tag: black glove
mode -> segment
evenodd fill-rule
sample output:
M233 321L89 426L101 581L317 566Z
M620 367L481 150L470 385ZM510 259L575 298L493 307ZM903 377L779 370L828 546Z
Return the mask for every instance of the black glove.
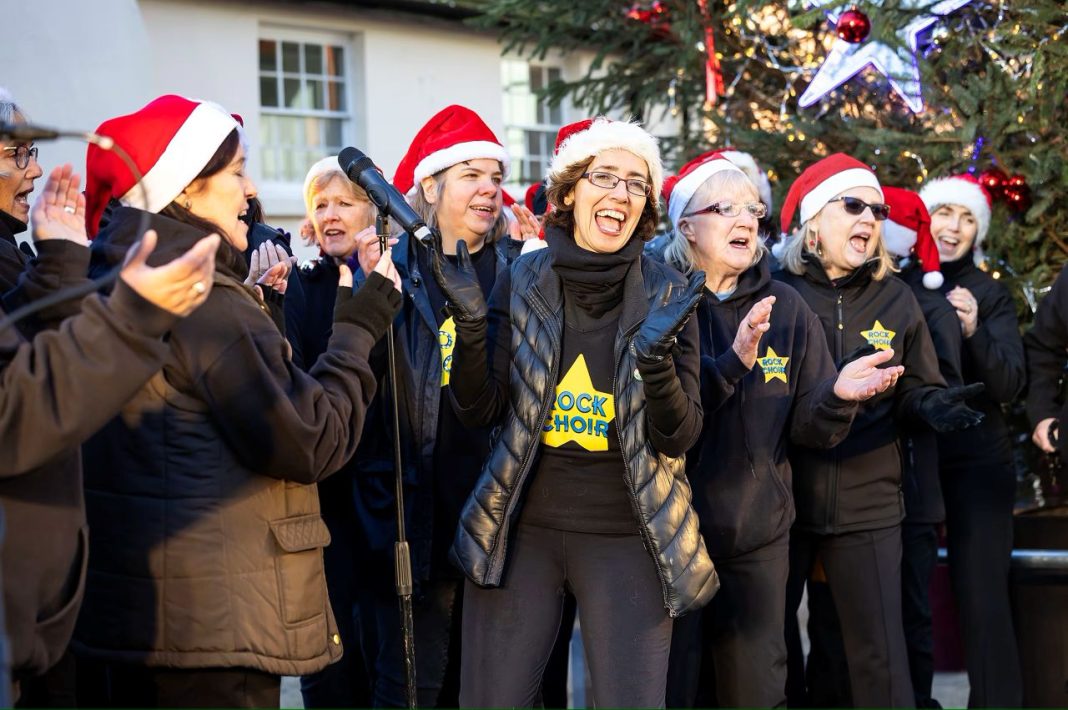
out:
M970 385L936 390L925 396L920 405L918 414L935 432L942 433L962 430L979 425L984 420L984 414L968 407L965 403L966 400L983 392L986 386L982 383L976 383Z
M479 280L464 240L459 240L456 247L458 264L455 266L441 254L440 243L430 247L432 270L435 279L446 300L445 310L458 322L475 322L486 318L488 309Z
M691 275L687 286L679 291L675 298L649 314L633 340L634 351L639 363L650 364L662 361L673 350L677 337L698 305L703 295L705 276L704 272L698 270Z
M334 322L358 325L370 332L376 341L384 334L400 309L403 300L392 281L376 272L372 272L357 290L342 286L338 287L334 313Z

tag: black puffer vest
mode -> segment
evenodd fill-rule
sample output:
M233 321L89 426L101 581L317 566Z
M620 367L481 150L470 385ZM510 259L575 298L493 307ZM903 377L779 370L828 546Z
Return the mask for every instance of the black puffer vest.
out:
M504 569L510 525L518 518L522 491L534 463L541 428L550 409L559 374L563 323L562 283L551 267L551 250L543 250L517 260L512 266L510 308L512 335L508 414L494 433L492 450L479 480L464 509L452 551L453 559L473 582L482 586L498 586ZM636 359L630 342L650 310L669 301L674 289L686 287L682 276L643 256L638 266L629 270L625 283L623 308L614 347L615 359L614 395L620 443L624 458L626 482L644 542L657 567L666 609L673 618L706 605L720 586L718 577L699 531L698 518L691 504L691 489L685 475L685 458L663 456L652 447L646 432L645 400L642 382L636 378Z

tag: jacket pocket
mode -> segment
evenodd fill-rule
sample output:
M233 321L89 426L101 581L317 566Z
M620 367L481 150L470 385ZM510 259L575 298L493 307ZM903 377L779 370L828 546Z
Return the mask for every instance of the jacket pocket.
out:
M35 656L42 655L48 660L40 666L43 670L54 665L68 646L83 598L88 564L88 526L82 526L78 532L78 541L76 557L73 561L71 569L76 571L76 579L72 576L74 583L68 586L72 590L57 612L38 620L36 626L36 645Z
M299 624L321 616L326 612L327 600L322 548L329 544L331 539L328 529L319 514L309 514L269 522L270 528L280 549L275 566L278 590L283 620L286 624Z

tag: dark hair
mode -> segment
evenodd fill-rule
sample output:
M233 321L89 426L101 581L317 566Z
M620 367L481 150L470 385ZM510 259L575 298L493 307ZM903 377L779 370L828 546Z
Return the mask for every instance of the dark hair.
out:
M214 154L201 171L190 183L191 184L215 175L223 171L234 159L241 144L238 131L236 127L222 142ZM201 229L206 233L214 233L224 236L226 231L213 222L196 215L178 203L177 198L161 210L160 214Z
M544 215L544 225L562 228L567 234L572 235L575 227L574 218L574 203L566 205L563 199L572 192L591 164L596 156L592 156L586 160L570 165L553 175L546 190L547 201L553 207ZM655 196L649 196L635 229L635 234L643 241L647 242L653 238L660 218L658 201Z

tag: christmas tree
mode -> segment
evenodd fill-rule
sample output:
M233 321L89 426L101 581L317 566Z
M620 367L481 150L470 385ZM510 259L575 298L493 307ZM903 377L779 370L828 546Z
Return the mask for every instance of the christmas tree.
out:
M929 178L969 171L985 181L995 194L994 218L987 240L988 268L1016 294L1025 323L1038 293L1054 279L1068 255L1068 16L1061 0L1010 3L1006 0L899 0L887 2L838 3L816 0L769 2L762 0L486 0L479 23L500 32L504 49L537 60L556 50L586 50L597 54L588 75L572 81L557 80L543 90L551 103L566 99L587 112L622 111L640 119L659 119L655 112L668 111L680 129L664 142L670 168L701 151L729 145L752 153L770 175L779 204L790 182L806 164L832 152L844 151L874 166L884 183L917 189ZM866 56L882 68L866 67L847 80L852 64L864 65Z

